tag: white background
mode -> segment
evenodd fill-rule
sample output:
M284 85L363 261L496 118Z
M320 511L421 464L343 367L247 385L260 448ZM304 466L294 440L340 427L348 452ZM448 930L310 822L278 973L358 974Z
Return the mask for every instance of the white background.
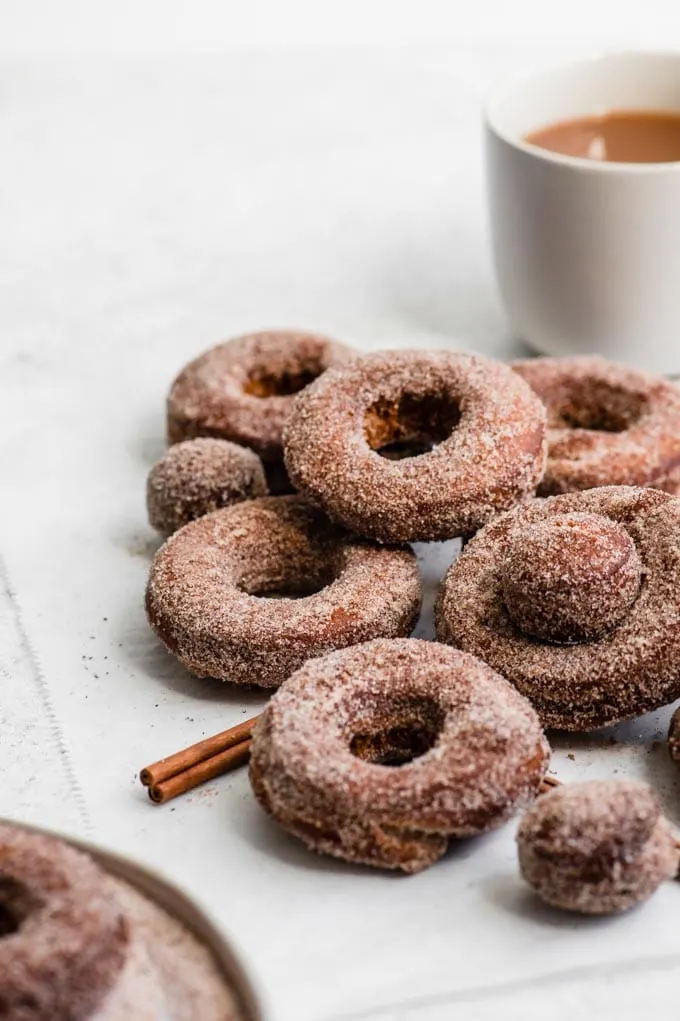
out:
M673 46L680 44L680 11L676 0L651 0L625 3L614 0L427 0L239 0L27 0L5 0L0 9L0 47L7 52L22 52L103 49L165 50L186 47L215 49L240 44L301 44L449 42L479 41L573 43L580 45Z

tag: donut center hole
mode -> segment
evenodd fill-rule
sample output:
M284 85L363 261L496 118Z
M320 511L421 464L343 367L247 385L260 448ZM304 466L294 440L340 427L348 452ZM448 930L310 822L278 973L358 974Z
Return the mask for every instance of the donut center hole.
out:
M34 900L25 887L20 883L9 877L1 877L0 882L0 938L11 935L17 932L26 918L34 908Z
M293 395L301 391L317 378L323 372L323 367L317 363L313 363L275 373L263 369L259 371L256 370L248 377L243 386L244 393L257 398L267 398L277 396L288 396Z
M450 436L460 421L460 409L457 403L446 397L439 395L424 396L405 393L396 401L381 399L369 408L365 416L365 434L369 446L381 456L393 460L415 457L428 453Z
M444 714L437 704L429 700L395 703L376 720L369 722L353 735L350 742L350 751L356 757L375 765L398 767L416 760L434 747L440 735L444 721Z
M565 394L562 401L554 408L551 426L559 428L568 428L613 433L618 433L628 430L640 419L647 403L643 395L612 385L599 382L576 388Z
M312 566L311 564L295 565L287 565L290 569L270 572L246 575L240 579L239 588L249 595L270 599L302 599L318 593L334 581L338 573L334 563Z

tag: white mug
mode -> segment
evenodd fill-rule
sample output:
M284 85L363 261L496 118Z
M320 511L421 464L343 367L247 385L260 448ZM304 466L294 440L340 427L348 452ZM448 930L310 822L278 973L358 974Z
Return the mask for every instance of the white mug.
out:
M622 109L680 110L680 54L644 52L607 55L517 77L494 91L486 107L488 182L494 256L501 293L513 330L533 348L546 355L595 353L659 373L680 373L680 163L629 163L601 162L550 152L524 141L527 133L560 121Z

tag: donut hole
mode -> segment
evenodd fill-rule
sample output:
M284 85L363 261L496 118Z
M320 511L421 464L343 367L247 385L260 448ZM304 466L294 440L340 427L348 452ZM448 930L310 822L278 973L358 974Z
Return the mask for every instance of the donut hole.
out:
M19 930L23 922L35 907L34 899L24 885L10 877L0 877L0 938L14 934Z
M562 513L518 525L508 536L499 572L503 600L509 618L521 633L542 641L566 644L595 641L618 626L626 618L639 594L642 572L641 562L633 539L621 525L607 517L590 513Z
M278 372L273 372L264 368L253 370L244 383L243 388L244 393L250 396L263 399L278 396L291 396L301 391L316 379L325 370L320 360L316 361L312 360L304 364Z
M333 582L339 574L339 566L334 560L312 563L301 558L299 562L270 563L250 564L238 580L238 587L248 595L271 599L302 599L313 595L321 591Z
M398 767L416 760L432 749L439 738L444 722L444 713L436 703L429 699L394 702L380 711L376 718L368 721L350 739L350 751L356 757L375 765Z
M609 383L593 380L567 389L551 409L551 427L577 429L613 433L623 432L631 428L641 417L645 409L647 402L643 395Z
M450 436L458 424L461 416L459 405L449 397L436 394L426 396L405 393L396 401L381 399L367 410L364 421L365 434L369 447L384 458L395 460L416 457L428 453Z
M278 581L264 582L259 586L248 589L242 588L247 594L269 599L302 599L316 594L328 585L334 579L330 578L326 580L303 579L292 581L285 579Z

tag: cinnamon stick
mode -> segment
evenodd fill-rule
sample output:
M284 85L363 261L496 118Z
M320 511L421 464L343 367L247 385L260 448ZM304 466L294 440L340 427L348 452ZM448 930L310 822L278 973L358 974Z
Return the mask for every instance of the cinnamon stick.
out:
M238 767L247 762L250 755L251 737L191 766L162 781L154 783L148 787L150 799L157 804L162 804L190 790L203 783Z
M158 761L140 771L139 777L142 784L148 787L156 787L173 777L186 771L206 760L210 759L251 738L253 729L259 718L259 714L239 724Z

